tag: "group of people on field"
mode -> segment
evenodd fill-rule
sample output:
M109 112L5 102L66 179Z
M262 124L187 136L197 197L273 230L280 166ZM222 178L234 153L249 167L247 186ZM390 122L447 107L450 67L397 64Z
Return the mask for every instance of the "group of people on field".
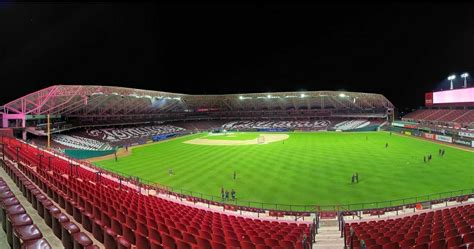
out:
M425 164L426 162L430 162L432 160L432 156L430 153L428 156L424 156L424 160ZM445 149L439 149L438 154L439 156L443 157L445 154Z
M224 187L221 187L221 194L222 200L224 200L228 201L229 199L229 191L224 189ZM230 195L233 201L234 200L235 200L236 193L234 189L232 189L230 193Z
M351 181L352 185L354 183L358 183L359 181L359 176L357 172L353 174L352 177L352 183Z

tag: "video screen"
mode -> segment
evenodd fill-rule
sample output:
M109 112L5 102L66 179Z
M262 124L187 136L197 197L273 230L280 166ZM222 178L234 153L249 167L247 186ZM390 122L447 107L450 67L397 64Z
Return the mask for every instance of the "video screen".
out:
M465 103L474 102L474 88L466 88L464 89L459 89L444 91L437 92L433 92L433 104L437 104L456 103Z

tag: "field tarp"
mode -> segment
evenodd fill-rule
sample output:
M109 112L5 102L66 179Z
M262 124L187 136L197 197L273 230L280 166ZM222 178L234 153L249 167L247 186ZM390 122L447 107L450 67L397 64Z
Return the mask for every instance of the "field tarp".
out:
M71 149L65 149L65 154L70 157L78 159L85 159L90 158L103 156L115 153L116 150L89 150Z
M152 141L155 142L167 139L171 137L173 137L177 135L177 134L172 133L170 134L166 134L156 135L152 137Z

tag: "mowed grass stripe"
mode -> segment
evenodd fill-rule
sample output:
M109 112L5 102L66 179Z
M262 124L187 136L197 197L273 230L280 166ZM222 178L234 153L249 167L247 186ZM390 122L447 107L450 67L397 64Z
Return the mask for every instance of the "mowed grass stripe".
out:
M233 146L215 146L186 144L182 142L192 139L207 136L207 134L198 134L145 147L134 148L131 156L120 158L118 162L107 160L95 163L102 167L138 176L149 181L211 195L220 196L220 188L235 189L239 200L273 203L298 204L316 204L323 205L383 201L433 193L474 187L474 153L414 139L389 134L384 132L362 133L341 133L325 132L323 133L288 133L289 137L286 141L263 145ZM359 172L360 184L351 184L351 174ZM433 154L433 160L429 163L423 163L423 155ZM259 133L246 133L241 136L237 135L232 139L248 138L248 134L258 137ZM447 151L445 157L438 157L438 151L441 147ZM167 175L170 167L176 172L174 176ZM233 171L237 171L237 181L232 180ZM389 147L384 147L388 141Z

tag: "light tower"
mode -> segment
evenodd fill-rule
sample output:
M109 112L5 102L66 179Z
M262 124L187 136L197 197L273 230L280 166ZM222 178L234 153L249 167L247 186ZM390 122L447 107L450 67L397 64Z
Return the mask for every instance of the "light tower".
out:
M461 78L464 78L464 88L467 88L467 79L469 76L469 75L466 71L466 73L461 74Z
M447 76L449 77L446 79L450 80L450 88L452 91L453 87L453 80L456 79L456 75L452 74L454 75Z

